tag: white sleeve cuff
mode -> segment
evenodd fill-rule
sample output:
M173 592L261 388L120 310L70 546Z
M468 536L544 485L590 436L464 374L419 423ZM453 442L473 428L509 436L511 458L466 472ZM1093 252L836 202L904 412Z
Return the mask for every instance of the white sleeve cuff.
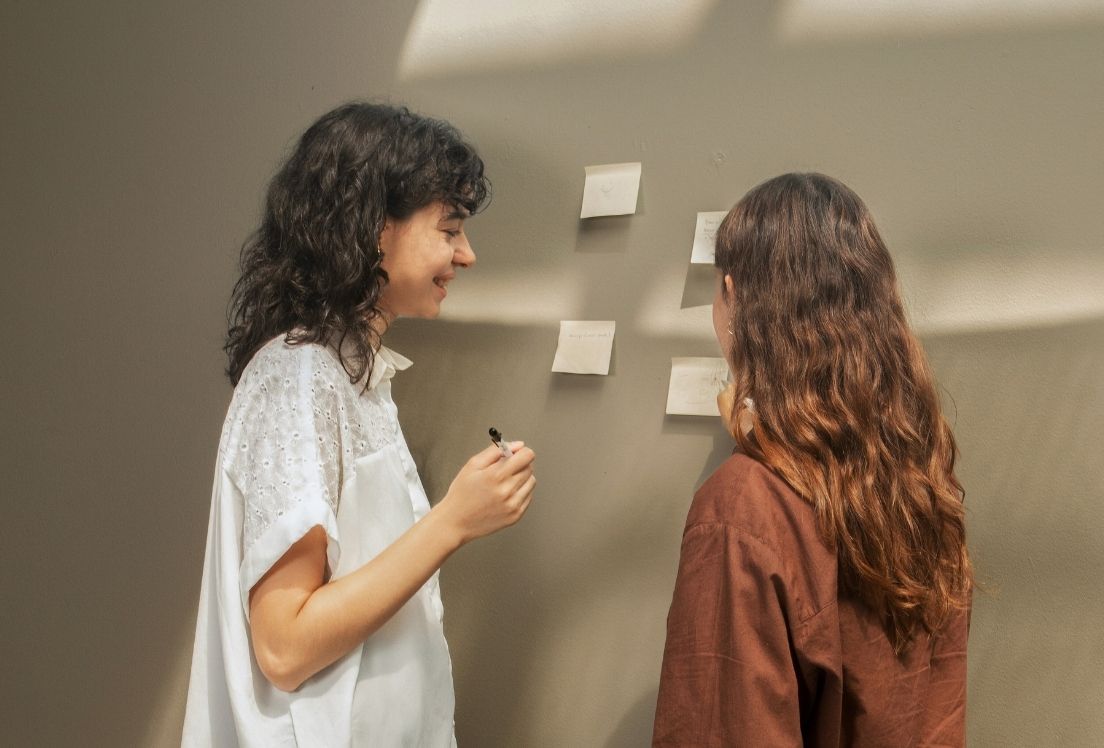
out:
M239 571L241 601L245 617L249 621L249 595L252 588L294 544L301 539L315 526L321 526L327 534L327 563L331 574L335 570L340 554L336 517L330 505L322 499L311 501L300 501L291 509L276 519L252 545L245 550Z

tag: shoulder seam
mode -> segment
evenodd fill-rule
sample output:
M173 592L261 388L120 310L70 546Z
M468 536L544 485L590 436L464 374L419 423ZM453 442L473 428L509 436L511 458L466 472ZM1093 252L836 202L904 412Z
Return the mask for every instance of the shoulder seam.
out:
M771 556L779 571L784 572L787 586L793 582L793 575L785 563L782 556L773 546L757 535L739 526L721 522L697 522L686 527L683 534L683 539L688 534L695 530L719 529L724 532L737 534L751 540L765 552ZM824 612L838 603L838 599L831 599L819 608L797 620L793 626L800 627L805 625Z
M684 537L692 531L696 529L720 529L725 532L732 532L743 536L754 541L760 547L772 555L781 568L782 558L778 551L770 544L762 538L755 534L739 526L723 522L711 521L696 522L686 527L683 534Z

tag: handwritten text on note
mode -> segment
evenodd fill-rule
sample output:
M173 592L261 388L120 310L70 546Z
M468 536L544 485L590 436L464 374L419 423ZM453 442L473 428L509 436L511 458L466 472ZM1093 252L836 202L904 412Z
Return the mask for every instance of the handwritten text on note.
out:
M561 321L558 345L551 371L561 373L608 375L615 330L615 321Z

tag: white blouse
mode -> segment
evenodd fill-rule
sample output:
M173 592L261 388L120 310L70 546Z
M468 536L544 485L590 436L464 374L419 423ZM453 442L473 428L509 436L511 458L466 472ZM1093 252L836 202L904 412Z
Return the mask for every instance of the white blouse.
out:
M326 530L328 567L334 579L370 561L431 509L398 422L389 379L412 362L383 347L377 352L368 390L350 382L333 349L318 344L288 345L280 335L257 352L244 371L229 406L219 446L182 746L455 746L453 727L454 698L450 660L442 624L443 611L436 574L384 625L365 642L289 694L272 686L260 671L253 654L248 626L249 591L290 547L317 524Z

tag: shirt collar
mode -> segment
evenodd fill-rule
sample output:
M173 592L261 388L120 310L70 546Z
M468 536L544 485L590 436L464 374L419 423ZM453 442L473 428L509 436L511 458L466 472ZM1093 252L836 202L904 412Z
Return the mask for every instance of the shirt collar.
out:
M390 349L382 345L375 353L371 375L369 381L369 389L373 389L383 382L390 380L397 371L402 371L412 366L412 361Z

